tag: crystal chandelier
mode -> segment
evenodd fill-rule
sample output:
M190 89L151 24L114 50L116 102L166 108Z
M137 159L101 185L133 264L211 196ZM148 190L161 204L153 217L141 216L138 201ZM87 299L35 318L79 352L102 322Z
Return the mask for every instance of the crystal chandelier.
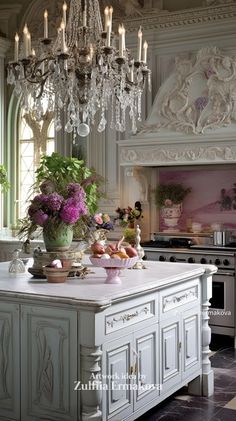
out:
M58 132L62 127L61 114L66 115L66 122L64 128L67 133L77 133L81 136L88 136L91 124L97 123L97 131L101 132L106 128L108 109L110 120L110 128L123 132L126 128L126 117L130 119L133 133L137 131L137 121L141 121L141 99L146 79L150 87L150 71L147 67L147 43L142 41L142 29L138 30L137 45L137 56L134 60L125 45L125 29L123 25L119 26L117 38L112 31L112 7L106 7L104 13L104 26L102 22L98 0L71 0L69 13L67 17L67 5L64 1L62 8L62 20L55 40L49 37L48 18L48 11L44 11L44 37L31 46L31 35L26 23L23 32L23 42L20 43L19 34L15 35L15 46L14 61L8 64L8 83L14 86L14 93L22 98L22 105L25 112L32 111L39 121L44 112L43 105L47 99L48 110L55 112L55 128Z

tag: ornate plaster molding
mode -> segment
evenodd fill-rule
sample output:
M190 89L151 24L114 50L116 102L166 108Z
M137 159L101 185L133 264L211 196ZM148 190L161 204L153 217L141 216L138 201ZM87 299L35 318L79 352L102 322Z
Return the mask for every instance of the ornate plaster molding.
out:
M169 29L177 27L183 27L195 24L202 23L207 23L212 22L221 21L225 19L231 19L236 17L236 2L232 2L228 4L219 3L220 4L203 7L196 8L173 12L163 11L152 9L148 10L143 10L143 16L134 17L129 23L127 31L131 32L136 31L138 26L142 25L144 29L158 29L160 30L165 29ZM128 18L126 19L123 18L124 24Z
M154 166L163 165L178 165L182 164L186 165L219 163L231 163L236 161L236 145L224 145L222 141L222 144L212 143L214 144L194 144L196 145L186 143L178 144L163 144L161 145L121 146L120 151L120 165L156 165Z
M141 131L142 134L149 133L165 128L184 133L204 134L208 131L228 126L236 121L236 61L235 56L225 54L215 47L201 49L197 54L190 57L176 57L175 69L171 76L164 83L158 93L154 102L151 114Z

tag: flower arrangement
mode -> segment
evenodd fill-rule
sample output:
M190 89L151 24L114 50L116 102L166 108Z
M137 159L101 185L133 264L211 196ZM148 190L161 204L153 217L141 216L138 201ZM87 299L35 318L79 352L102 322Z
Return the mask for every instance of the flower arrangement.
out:
M19 238L32 238L32 234L39 228L48 234L55 238L57 232L63 225L72 227L74 232L78 238L84 238L88 230L89 221L92 215L96 212L98 199L101 195L99 191L99 186L102 180L94 171L86 167L83 162L75 158L61 156L54 152L51 156L42 155L39 168L36 171L36 181L33 187L33 192L36 193L30 203L26 217L20 221L21 227L19 234Z
M49 181L42 183L40 187L41 193L36 195L32 200L28 209L27 224L24 231L27 231L28 236L30 236L40 227L50 233L53 238L56 234L58 227L64 225L74 225L79 220L81 216L86 215L88 211L86 204L86 195L84 190L79 183L70 183L66 186L65 193L62 195L54 191L55 187L52 182Z
M135 201L135 207L133 208L129 206L126 208L121 208L119 206L116 210L116 212L118 213L118 217L114 219L116 220L119 220L121 226L126 226L130 224L133 224L134 222L142 217L142 209L141 204L138 200L136 203Z
M97 229L112 230L113 228L113 224L109 215L105 213L97 213L92 217L93 221L95 224L95 228Z
M6 191L10 188L10 184L7 179L7 173L5 167L2 165L0 165L0 184L2 188L3 193L4 192Z
M170 207L174 204L178 204L182 202L187 195L191 192L191 188L187 188L182 185L183 184L177 183L170 183L168 184L161 184L157 187L156 192L156 202L159 207Z

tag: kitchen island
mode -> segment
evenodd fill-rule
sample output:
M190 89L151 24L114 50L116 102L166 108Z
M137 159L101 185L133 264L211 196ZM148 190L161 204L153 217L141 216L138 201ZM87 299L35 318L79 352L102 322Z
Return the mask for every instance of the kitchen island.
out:
M213 265L176 264L148 261L144 270L123 270L121 285L105 284L105 270L88 265L91 271L84 279L70 277L65 284L49 284L45 279L35 279L28 273L14 278L7 273L8 263L0 263L0 420L36 421L40 420L61 421L96 420L129 421L134 420L183 386L188 384L190 393L208 396L213 393L213 373L209 359L210 329L208 325L208 309L212 286L211 276L217 269Z

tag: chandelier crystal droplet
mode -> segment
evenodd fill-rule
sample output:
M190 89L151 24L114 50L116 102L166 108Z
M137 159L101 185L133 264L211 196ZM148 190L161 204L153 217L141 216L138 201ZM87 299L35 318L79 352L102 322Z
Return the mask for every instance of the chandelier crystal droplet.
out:
M141 97L147 80L150 87L150 71L147 67L147 42L142 42L142 28L138 30L137 47L137 58L133 59L125 44L125 27L120 24L117 37L112 31L112 21L113 7L106 7L104 13L104 27L103 27L98 0L71 0L69 13L67 17L67 5L64 1L62 8L62 20L55 39L49 38L48 11L44 12L44 26L43 37L38 44L37 50L31 47L31 35L26 23L24 27L22 43L17 33L15 37L15 48L14 61L8 63L8 83L14 86L14 93L22 98L22 105L25 111L33 111L39 121L42 116L46 97L48 109L55 112L56 131L61 130L63 123L65 131L69 133L73 132L86 137L90 131L90 126L96 123L98 132L104 131L109 117L111 128L122 132L126 130L126 118L130 119L133 133L137 132L137 121L141 121ZM65 121L61 117L63 111L66 117Z

